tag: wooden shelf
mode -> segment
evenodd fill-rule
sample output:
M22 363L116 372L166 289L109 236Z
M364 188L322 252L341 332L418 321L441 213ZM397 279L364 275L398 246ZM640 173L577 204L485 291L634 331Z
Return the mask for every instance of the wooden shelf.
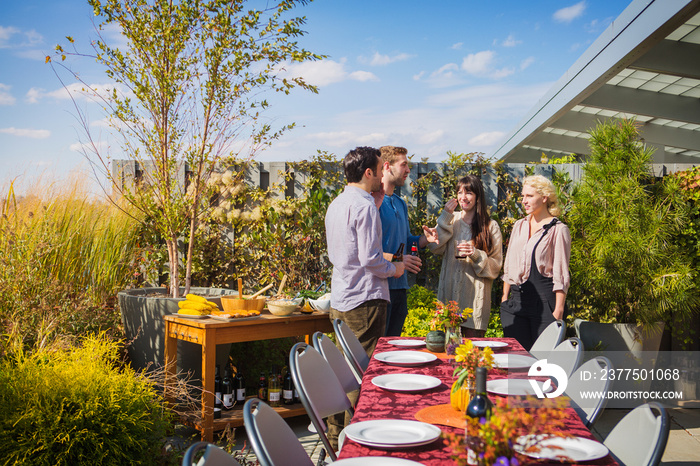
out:
M222 414L220 419L214 419L213 424L214 431L220 431L224 429L228 426L233 427L240 427L244 425L243 420L243 404L239 403L232 410L222 410ZM297 403L292 405L284 405L272 408L282 417L285 418L307 415L305 409L301 403ZM202 430L201 415L201 410L196 410L187 412L181 415L181 419L183 423L194 427L201 431Z

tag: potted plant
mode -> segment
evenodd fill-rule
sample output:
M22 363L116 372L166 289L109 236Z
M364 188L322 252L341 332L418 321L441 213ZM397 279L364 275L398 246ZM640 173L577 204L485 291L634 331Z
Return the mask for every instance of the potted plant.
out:
M586 349L602 349L620 351L658 350L664 322L670 317L670 310L683 314L691 314L698 304L697 274L687 253L671 240L687 218L688 208L679 196L676 183L670 177L660 183L652 176L650 162L653 151L641 142L636 124L630 119L599 124L592 132L589 140L591 151L590 159L583 165L584 176L571 195L571 207L565 219L572 233L570 302L578 318L574 325Z
M89 95L101 105L113 136L125 157L133 159L143 170L139 173L127 173L117 164L111 165L110 145L99 140L93 132L87 112L75 105L85 132L85 156L113 188L112 199L119 198L131 206L148 229L160 236L166 244L169 270L168 293L172 299L190 291L194 240L213 206L211 176L237 159L250 160L257 150L270 144L294 124L275 129L260 119L268 104L261 96L264 90L287 93L296 87L316 92L317 88L284 71L289 62L299 63L324 58L300 47L294 39L302 34L303 17L286 18L290 9L305 1L283 0L263 10L248 8L245 0L157 2L87 0L98 19L98 37L92 44L93 54L84 54L77 50L71 37L67 38L71 47L56 46L57 64L81 85L65 85L75 103L78 95ZM107 90L88 83L65 62L70 57L90 57L100 64L113 83ZM106 31L117 31L120 35L111 41ZM242 178L242 170L235 175Z
M450 394L450 401L453 408L464 413L475 389L476 371L478 367L492 368L494 362L492 349L489 347L481 348L474 345L471 340L467 339L464 343L456 348L454 363L455 367L453 375L456 379L452 386Z
M438 352L445 352L448 354L454 354L454 350L461 344L461 335L459 325L471 314L472 310L468 309L460 311L457 301L450 301L446 304L436 299L435 306L430 323L431 330L426 336L426 347L429 351Z

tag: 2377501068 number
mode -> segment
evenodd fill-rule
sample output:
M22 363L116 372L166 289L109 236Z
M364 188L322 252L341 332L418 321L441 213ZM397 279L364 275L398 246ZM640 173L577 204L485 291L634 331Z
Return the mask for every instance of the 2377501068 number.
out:
M631 380L635 381L642 380L672 380L676 381L680 379L680 369L638 369L640 368L633 369L627 368L625 369L604 369L600 371L600 380L609 380L613 381L618 380Z

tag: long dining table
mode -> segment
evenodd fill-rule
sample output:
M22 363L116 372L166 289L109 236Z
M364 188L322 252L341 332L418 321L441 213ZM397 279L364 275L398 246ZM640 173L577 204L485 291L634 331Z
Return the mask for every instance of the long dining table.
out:
M424 414L441 405L449 404L451 387L454 380L452 357L442 353L433 361L420 365L408 367L387 364L374 357L370 359L369 365L363 376L360 394L351 424L365 421L386 419L415 420L426 421L439 427L443 433L464 434L464 429L445 425L436 416L431 423L429 418ZM434 441L426 445L410 448L387 449L365 446L346 437L338 458L340 459L367 456L388 456L412 460L425 465L444 465L457 464L451 459L452 451L446 439L441 436ZM386 374L421 374L435 377L442 381L440 385L432 389L413 392L386 390L377 386L372 382L374 378ZM595 440L594 436L577 415L573 408L564 408L571 411L566 417L564 431L574 436ZM416 338L384 337L379 340L373 356L392 351L407 350L408 348L389 343L395 340L416 340ZM475 340L491 340L507 343L507 347L493 349L495 354L502 353L529 354L515 339L502 338L500 339L472 339ZM580 463L588 465L617 465L618 463L609 454L601 458ZM490 370L488 380L509 377L509 371L501 370ZM554 464L563 464L552 460L538 461L530 458L520 457L539 465ZM425 345L411 350L426 352ZM488 394L492 400L500 395ZM449 416L460 415L456 411Z

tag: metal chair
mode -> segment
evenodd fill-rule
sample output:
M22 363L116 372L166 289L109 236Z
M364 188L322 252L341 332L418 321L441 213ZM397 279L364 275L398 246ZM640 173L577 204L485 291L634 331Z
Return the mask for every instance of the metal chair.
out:
M229 453L213 444L201 441L203 442L196 442L187 449L183 458L182 466L240 466L240 463L233 458ZM200 459L195 463L196 454L204 450L204 453Z
M282 466L286 465L313 466L313 463L294 432L279 414L267 404L256 398L251 398L244 403L243 411L244 423L249 440L261 466Z
M573 337L558 344L547 356L548 361L551 363L555 363L564 369L569 378L581 364L583 357L583 345L580 339ZM541 354L545 354L544 350Z
M316 349L304 343L297 343L290 351L290 370L293 381L298 391L303 405L331 460L335 461L337 456L326 435L327 428L323 419L335 414L347 412L352 416L354 412L343 387L329 364Z
M364 372L368 366L370 361L369 357L359 341L351 329L340 319L334 319L333 324L334 330L339 343L344 353L351 365L359 381L361 381Z
M562 320L557 320L546 327L533 344L530 350L531 355L539 359L543 359L542 354L549 352L552 350L563 341L565 337L566 327Z
M564 395L569 397L572 406L586 426L589 430L597 419L603 413L608 400L607 396L601 396L596 399L592 398L584 398L583 393L607 393L612 382L611 378L601 376L602 371L613 369L611 361L607 357L599 356L588 361L579 367L569 378L567 389L565 390ZM584 377L589 377L585 381Z
M360 384L355 375L349 362L328 336L321 332L315 332L312 337L312 342L314 347L330 365L344 390L346 394L360 389Z
M649 466L655 466L659 464L665 450L669 434L670 427L668 415L662 405L654 401L635 408L622 418L612 430L603 443L609 449L612 456L620 465Z

